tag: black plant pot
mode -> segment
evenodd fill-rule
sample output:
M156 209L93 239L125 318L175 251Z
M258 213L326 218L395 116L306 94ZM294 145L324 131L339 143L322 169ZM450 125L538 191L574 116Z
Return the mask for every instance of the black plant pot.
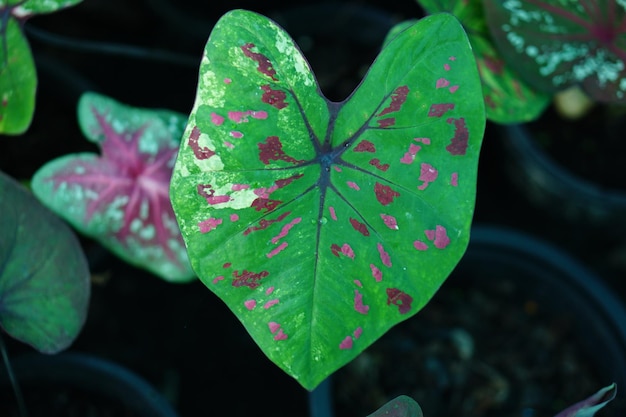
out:
M30 353L16 357L12 362L12 367L24 397L25 404L29 417L71 417L75 416L110 417L177 417L178 415L166 399L143 379L120 365L107 360L86 354L72 353L63 353L56 355L46 355ZM17 402L13 396L6 370L0 371L0 415L4 417L19 417Z
M499 417L550 416L615 381L618 386L618 397L597 415L607 417L626 416L626 396L621 391L626 384L626 310L621 303L595 275L565 253L544 242L513 230L475 226L467 253L453 273L430 303L414 317L394 328L310 395L311 416L316 417L347 417L368 415L388 400L402 394L411 396L419 402L426 417L448 417L464 415Z
M506 167L514 184L533 204L561 221L565 221L578 229L623 240L626 229L626 188L621 189L604 186L590 179L573 172L570 168L558 162L544 150L528 125L513 125L502 127L502 144L508 156ZM558 136L549 139L555 141L562 141L562 150L571 145L568 138ZM601 141L605 139L599 131L595 141Z

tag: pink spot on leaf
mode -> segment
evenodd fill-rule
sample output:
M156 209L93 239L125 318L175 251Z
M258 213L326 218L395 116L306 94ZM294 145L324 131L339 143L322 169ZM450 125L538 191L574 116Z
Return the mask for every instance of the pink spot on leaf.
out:
M248 116L257 119L266 119L268 116L267 112L263 111L257 111L250 110L246 111L228 111L228 118L232 121L236 123L246 123L249 121Z
M229 78L224 78L223 82L226 84L229 84L233 81Z
M272 299L265 303L263 307L264 309L268 309L275 305L279 303L279 299Z
M440 225L437 225L435 230L425 230L425 234L429 240L434 241L434 245L439 249L444 249L449 245L450 241L449 236L448 238L446 228Z
M209 219L199 222L198 225L199 229L201 233L207 233L211 231L216 229L218 225L222 224L222 219L213 218L209 218Z
M269 220L265 219L261 219L259 222L259 226L252 226L247 229L242 234L247 235L252 232L265 229L275 222L279 222L281 221L291 213L292 212L285 212L279 216L275 219L271 219Z
M413 298L407 294L400 290L395 288L387 288L387 305L393 305L397 306L400 314L405 314L409 312L411 308L411 304L413 300Z
M223 144L226 148L227 147L231 149L234 149L235 146L231 142L225 141L224 140Z
M455 187L458 186L458 174L459 173L455 172L451 174L450 184Z
M425 137L423 138L414 138L415 141L420 142L426 145L430 145L431 141L430 138L425 138Z
M356 183L349 181L347 181L347 185L351 188L358 191L360 190L360 188Z
M400 196L400 193L394 190L390 187L376 182L374 189L375 194L378 201L384 206L391 204L396 197Z
M293 220L284 226L279 234L271 239L271 242L275 244L282 238L286 236L294 225L299 224L302 219L303 218L299 217Z
M215 196L215 191L210 184L197 184L197 191L200 196L204 197L208 204L212 205L216 205L225 203L231 200L228 195L223 195Z
M276 287L272 286L268 288L265 292L266 295L268 295L272 294L275 288Z
M449 71L451 68L449 64L447 63L444 64L444 69L447 71Z
M429 110L428 117L440 117L450 110L454 109L455 105L454 103L443 103L441 104L432 104Z
M358 327L354 330L353 335L355 339L357 339L362 335L363 329L360 327Z
M436 83L436 87L437 89L447 87L450 83L447 79L443 78L439 78Z
M268 325L269 329L272 334L274 334L280 329L281 325L275 322L269 322Z
M214 284L216 284L224 279L224 276L218 276L216 277L212 280L213 285Z
M251 311L252 310L255 308L257 303L256 300L252 299L248 300L247 299L244 303L244 305L247 309Z
M398 230L397 220L394 216L383 214L380 215L385 225L389 228L393 230Z
M369 310L369 306L363 304L363 296L359 291L355 289L354 304L354 309L358 312L362 314L367 314Z
M339 347L340 349L345 350L351 349L353 346L353 341L351 337L350 336L346 336L340 344Z
M455 128L455 132L450 144L446 146L446 150L452 155L465 155L467 150L469 137L469 133L465 123L465 118L450 118L446 120L448 124L454 124Z
M336 213L334 207L330 206L329 207L329 212L332 219L336 221L337 219Z
M288 245L288 243L286 242L284 242L279 245L279 246L275 248L266 255L268 259L273 257L285 249Z
M416 240L413 244L416 250L423 251L424 251L428 249L428 247L426 243L422 241Z
M217 126L218 126L222 125L224 121L224 117L217 114L213 112L212 114L211 112L211 122Z
M348 257L352 259L354 259L355 255L353 250L350 246L349 244L345 243L341 248L341 253Z
M341 252L341 248L340 246L336 244L332 244L330 248L333 255L337 256L338 257Z
M342 172L342 170L339 166L335 165L333 165L333 169L337 172Z
M400 160L401 163L407 164L411 164L414 160L417 153L421 150L421 146L413 144L409 144L409 149Z
M424 182L420 186L416 187L420 190L423 190L427 188L429 184L437 179L438 175L438 171L431 165L426 163L421 163L420 174L419 180Z
M450 93L454 94L458 89L459 87L458 85L454 85L449 88Z
M284 332L282 329L278 329L278 333L274 336L274 340L279 341L288 339L288 336Z
M365 224L360 222L354 218L350 218L349 220L353 228L364 236L366 236L366 237L370 235L370 233Z
M225 269L229 268L232 264L231 262L227 262L223 264L223 268Z
M382 262L385 266L390 267L392 266L392 262L391 262L389 254L384 250L384 248L381 243L378 243L377 246L378 251Z
M370 264L370 268L372 273L372 275L376 281L377 282L378 282L382 281L383 275L382 276L382 271L373 264Z
M356 283L354 284L361 288L363 287L363 286L360 280L357 279L352 282Z
M243 137L243 133L239 131L231 131L230 134L231 137L238 138L238 139Z

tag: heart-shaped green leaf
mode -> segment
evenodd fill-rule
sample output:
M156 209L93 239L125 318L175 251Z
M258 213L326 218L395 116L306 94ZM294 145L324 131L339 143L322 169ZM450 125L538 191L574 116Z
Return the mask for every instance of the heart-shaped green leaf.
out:
M90 278L86 260L77 239L65 223L37 201L33 195L5 174L0 173L0 324L7 333L45 353L55 353L69 346L78 334L86 318L90 291Z
M530 85L539 90L553 93L578 84L595 101L626 103L626 1L602 0L570 1L556 0L529 1L511 0L484 0L487 18L491 32L504 59L520 73Z
M519 123L534 120L540 115L549 103L550 95L536 91L524 82L513 66L506 65L496 48L488 29L482 0L419 0L420 5L429 13L448 12L454 14L464 26L474 51L475 56L482 82L485 101L486 116L489 120L499 123Z
M22 31L21 26L25 20L35 14L48 13L77 4L83 0L0 0L0 134L21 134L28 128L32 120L35 104L35 96L37 84L37 76L33 59L28 42Z
M457 19L447 14L431 16L406 29L385 47L363 81L348 100L337 104L324 98L308 65L291 38L272 21L254 13L236 9L219 20L210 37L201 63L198 92L172 177L171 197L193 267L205 284L229 305L267 356L309 390L355 356L395 324L417 313L432 296L465 252L474 205L478 156L485 124L484 109L480 81L467 37Z
M98 144L102 151L102 155L87 153L67 155L49 162L37 171L32 181L33 191L41 201L83 233L96 239L124 260L150 271L169 281L182 282L195 279L169 199L169 181L187 117L173 111L136 108L119 103L107 97L88 92L81 97L78 107L80 126L89 140Z

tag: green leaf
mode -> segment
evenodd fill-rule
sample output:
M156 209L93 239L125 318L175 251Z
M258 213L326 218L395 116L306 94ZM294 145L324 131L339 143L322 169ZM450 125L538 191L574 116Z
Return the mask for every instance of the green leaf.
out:
M8 3L16 6L13 13L16 17L23 18L27 18L35 14L42 14L54 12L77 4L82 2L82 0L23 0L19 1L9 1Z
M22 134L29 126L33 118L37 81L35 67L29 46L17 20L6 15L7 12L0 9L0 13L6 14L0 23L0 134Z
M86 318L90 291L90 278L86 260L79 244L69 227L51 212L40 204L33 195L9 177L0 172L0 326L13 337L24 342L45 353L55 353L69 346L77 336Z
M488 120L499 123L519 123L533 120L540 116L550 102L551 95L537 91L526 84L518 74L514 66L506 65L496 48L488 29L482 0L419 0L420 5L429 13L448 12L455 15L463 25L467 33L475 55L482 82L486 113Z
M272 21L254 13L236 9L220 19L210 36L201 65L197 95L172 177L170 196L195 270L206 285L228 304L266 355L309 390L353 358L395 324L412 316L426 304L460 259L467 246L475 196L477 162L485 123L484 108L477 68L466 35L457 20L448 14L429 17L405 30L385 47L363 81L348 100L337 104L324 98L308 65L290 37Z
M21 24L35 14L50 13L77 4L83 0L0 0L0 134L16 135L24 133L32 121L35 105L35 96L37 85L37 76L34 62L28 42L21 29Z
M132 264L146 269L169 281L184 282L195 279L169 199L169 181L187 117L171 111L136 108L119 103L107 97L91 93L81 96L78 108L79 121L84 134L102 149L102 155L88 153L67 155L49 162L37 171L32 182L33 191L41 201L83 233L96 239L121 258Z
M577 85L594 100L604 102L626 103L626 1L589 0L581 2L558 0L527 1L513 0L485 0L486 14L491 32L503 57L509 65L514 66L530 85L541 91L555 93Z

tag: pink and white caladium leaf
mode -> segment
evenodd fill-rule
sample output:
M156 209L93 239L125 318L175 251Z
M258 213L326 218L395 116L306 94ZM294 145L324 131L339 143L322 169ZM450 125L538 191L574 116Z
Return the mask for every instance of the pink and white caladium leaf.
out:
M101 155L91 153L71 154L56 159L43 166L35 175L32 182L33 191L41 201L83 233L97 240L121 258L136 266L142 267L170 282L185 282L195 278L169 199L169 183L176 155L187 118L173 111L135 108L117 102L107 97L88 92L80 98L78 109L78 115L81 128L86 137L101 148Z
M601 389L590 397L571 406L559 413L554 417L591 417L602 408L615 398L617 389L616 384L614 383Z
M76 4L83 0L0 0L0 134L21 134L28 128L32 120L35 104L35 96L37 84L37 76L34 62L28 42L21 27L27 19L37 14L53 12Z
M173 173L170 194L193 266L202 281L228 305L268 357L309 390L374 342L393 325L412 316L426 304L452 270L466 249L474 206L478 157L485 123L480 81L469 43L461 25L451 14L433 15L404 30L384 48L357 89L345 102L331 102L324 97L306 60L288 34L270 20L252 12L237 10L224 14L212 31L201 63L197 95Z
M507 63L517 69L518 73L533 87L542 91L553 93L577 84L594 100L604 102L626 103L626 2L614 0L565 1L555 0L484 0L488 23L499 50Z
M80 244L67 224L38 201L27 189L0 171L0 327L14 338L28 344L43 353L56 353L68 347L78 335L86 319L90 293L90 277L87 263Z
M497 123L519 123L531 121L540 116L550 102L551 95L536 90L532 88L522 80L514 66L506 65L503 59L498 52L488 29L482 0L417 0L428 13L448 12L455 15L465 28L472 46L482 81L487 119Z

